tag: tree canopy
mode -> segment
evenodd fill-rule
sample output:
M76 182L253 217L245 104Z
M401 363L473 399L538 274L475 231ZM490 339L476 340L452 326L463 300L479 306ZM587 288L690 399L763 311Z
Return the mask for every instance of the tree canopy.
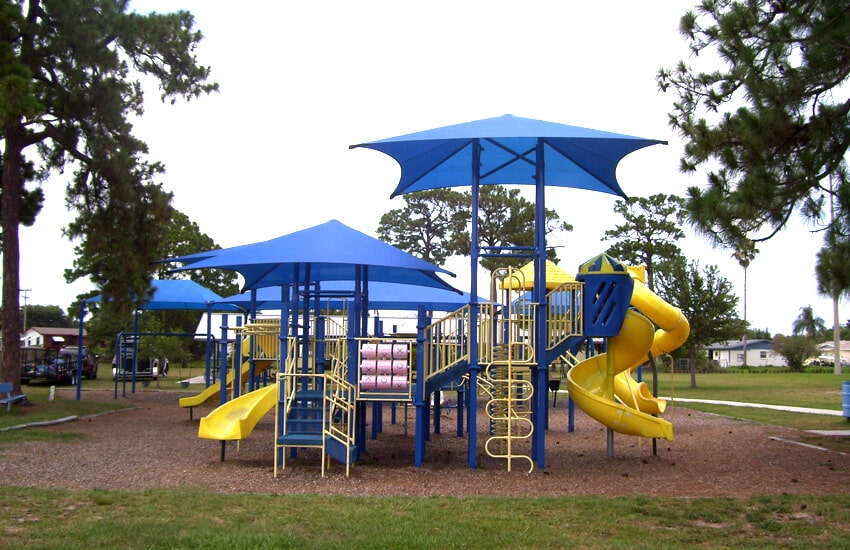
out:
M4 356L0 376L19 385L19 224L33 221L43 197L39 190L27 191L27 181L44 182L70 168L66 203L78 215L66 231L68 238L81 240L81 248L91 256L84 270L78 265L72 276L88 275L115 307L131 308L148 294L152 272L150 262L157 259L168 220L170 195L155 180L165 167L147 159L147 145L134 136L130 117L143 115L144 96L141 78L148 75L159 85L162 101L194 98L218 89L216 84L208 81L210 69L199 64L194 52L202 36L189 12L142 15L128 11L128 0L0 0L0 29L4 39L0 45L0 127L3 142L0 205L3 263L3 326Z
M707 63L702 69L682 61L673 69L660 69L657 79L660 88L675 95L669 124L687 140L680 168L686 172L707 171L706 186L689 188L687 209L696 229L717 244L741 251L750 242L770 239L784 227L795 212L800 212L814 227L828 227L817 273L821 293L850 295L850 264L835 260L850 251L850 182L843 160L850 145L850 100L848 96L850 5L830 0L781 1L769 0L704 0L680 19L680 30L694 54L690 61ZM830 205L834 205L834 218L830 217Z
M381 239L426 260L441 265L452 255L468 256L471 249L469 222L471 218L471 192L458 192L446 188L404 194L405 208L388 211L381 218L377 232ZM480 257L481 266L489 270L505 266L520 267L529 261L528 257L517 257L505 252L518 247L526 250L534 245L534 204L521 196L518 189L486 184L479 189L479 245L493 251L493 255ZM556 230L570 231L573 227L559 219L557 211L546 209L546 234ZM555 249L548 249L547 258L558 263Z
M818 333L826 331L826 326L823 319L815 315L811 306L805 306L800 308L800 313L794 321L792 325L792 335L804 335L810 339L814 339Z
M700 268L699 262L693 261L687 263L683 259L669 263L670 276L659 279L659 287L658 294L669 303L679 307L690 325L690 333L685 345L688 351L691 387L696 387L696 350L718 341L735 339L745 331L744 323L737 316L738 297L734 294L731 282L720 276L717 266L711 265Z
M680 258L682 253L676 242L685 237L682 227L685 220L684 199L672 195L656 194L649 197L631 197L625 200L619 199L615 202L614 211L623 216L626 222L604 232L603 241L618 241L609 247L606 253L630 265L645 265L647 272L647 286L651 289L655 289L655 274L664 263Z
M404 208L391 210L381 216L377 232L379 238L429 262L441 265L458 249L456 239L463 231L468 219L468 212L464 210L465 200L464 193L446 189L436 189L406 194L403 197L405 204Z

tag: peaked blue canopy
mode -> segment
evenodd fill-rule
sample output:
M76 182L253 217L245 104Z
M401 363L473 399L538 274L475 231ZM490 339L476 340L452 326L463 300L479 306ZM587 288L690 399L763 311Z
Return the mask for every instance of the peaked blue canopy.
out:
M219 295L194 281L188 280L152 280L153 296L139 307L143 310L206 310L211 303L216 311L237 311L237 308L227 304L220 303L222 299ZM98 295L87 299L86 303L96 303L102 301L102 296Z
M479 184L536 185L536 164L545 160L544 171L545 185L585 189L627 197L616 180L616 166L624 156L643 147L666 142L503 114L503 116L448 126L352 146L368 148L383 152L396 160L401 167L401 179L391 196L428 189L473 185L474 139L481 143ZM543 148L541 159L537 153L538 142Z
M237 271L245 278L244 290L297 283L301 284L325 281L354 281L360 272L363 280L398 283L445 289L461 293L439 278L436 273L454 274L372 237L348 227L335 219L325 223L266 241L165 260L171 262L188 262L174 271L208 268L216 268Z
M375 281L368 283L368 308L379 310L399 310L403 311L416 310L420 305L431 311L454 311L468 304L470 300L470 294L465 292L459 294L453 291L441 289ZM346 300L352 300L353 283L344 281L329 281L321 284L321 308L342 309ZM280 287L265 287L256 290L254 304L255 310L272 309L280 309L282 305ZM240 294L223 298L222 303L236 305L245 310L251 309L251 290ZM479 302L487 302L484 298L479 298Z

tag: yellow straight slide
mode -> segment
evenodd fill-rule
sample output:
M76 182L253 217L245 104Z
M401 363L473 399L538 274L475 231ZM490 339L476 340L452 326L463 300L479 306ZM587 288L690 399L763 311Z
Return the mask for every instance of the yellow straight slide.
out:
M260 419L264 417L276 404L278 384L276 383L243 395L220 406L201 419L199 427L199 438L218 440L241 440L246 438L254 428Z
M182 408L191 408L215 401L219 400L221 387L219 381L207 387L198 394L193 396L184 397L179 399L179 406ZM255 359L255 375L258 374L271 367L275 362L274 360L262 359ZM241 384L247 383L250 372L250 361L245 361L241 367ZM227 387L231 388L234 377L234 373L231 369L227 376Z
M567 377L568 390L575 403L591 417L617 432L641 437L673 439L672 423L651 415L663 412L665 403L652 396L645 384L634 381L630 374L632 370L644 362L650 352L654 356L662 355L677 348L686 340L689 333L689 324L679 309L668 304L648 289L636 279L631 304L647 316L632 310L627 312L620 333L608 340L608 352L590 358L578 364L569 371ZM615 393L622 403L614 400ZM653 322L659 326L656 332Z

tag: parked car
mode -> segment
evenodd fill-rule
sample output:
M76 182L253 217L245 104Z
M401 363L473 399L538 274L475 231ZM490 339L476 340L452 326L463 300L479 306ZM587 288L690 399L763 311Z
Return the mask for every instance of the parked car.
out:
M139 358L136 365L136 371L135 375L136 379L151 379L156 380L160 374L159 363L156 359L152 360L148 358ZM121 367L116 366L117 359L113 357L112 377L114 381L118 379L127 380L132 379L133 373L133 362L132 358L125 358Z
M98 372L98 358L93 352L86 347L83 347L82 378L87 379L96 379ZM79 348L75 346L69 346L61 349L57 360L67 367L69 366L72 373L72 377L75 377L78 364L78 358Z
M78 364L79 350L75 345L61 348L58 352L54 350L37 350L31 347L26 351L22 350L22 361L21 382L27 384L33 381L45 381L58 384L73 384L76 380ZM97 378L98 363L97 356L87 348L83 347L82 378L87 379Z
M828 366L830 367L834 366L834 356L825 354L817 357L813 357L808 359L804 361L804 365ZM840 357L840 364L843 369L850 366L850 361L844 357Z

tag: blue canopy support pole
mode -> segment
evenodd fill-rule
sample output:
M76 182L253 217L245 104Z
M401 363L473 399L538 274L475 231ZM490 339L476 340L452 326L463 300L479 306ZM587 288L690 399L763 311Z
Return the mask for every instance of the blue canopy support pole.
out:
M224 404L227 400L227 363L228 315L224 314L222 317L221 336L220 349L220 366L219 371L220 393L220 398L219 405Z
M255 355L256 341L256 337L252 332L249 336L250 345L249 348L249 392L254 391L256 388L257 384L255 380L256 372ZM248 322L253 324L256 319L256 307L257 293L256 289L252 289L250 293L251 295L251 304L249 310Z
M287 284L280 286L280 297L281 305L279 339L279 350L278 373L285 373L287 368L286 361L288 356L289 334L289 320L291 305L290 301L292 289L291 285ZM282 436L285 417L285 387L279 376L277 382L278 406L276 407L277 419L277 429L276 438ZM277 464L282 464L283 460L283 447L277 447L276 455L275 459Z
M302 301L301 324L301 339L302 345L301 349L302 355L301 373L315 372L310 367L310 308L309 297L312 263L307 263L305 267L305 280L302 288L307 293ZM307 379L303 380L306 384Z
M471 246L470 255L471 277L470 304L469 338L470 354L469 385L469 405L467 410L468 452L468 462L471 469L477 469L477 379L480 370L478 348L478 321L479 313L477 276L480 250L478 227L479 205L481 150L480 139L476 138L472 140L472 168L471 205Z
M133 333L134 343L133 364L131 376L131 393L135 394L136 386L136 375L138 368L139 343L139 316L140 312L137 308L134 312L134 329Z
M279 353L278 372L282 373L286 371L286 360L288 356L289 338L289 318L291 306L291 285L287 284L280 287L281 313L279 335Z
M320 304L321 286L318 282L315 285L315 292L313 296L313 303L312 308L315 325L314 329L315 339L315 354L313 360L315 364L315 372L321 374L325 372L326 368L326 347L325 340L326 334L325 317L322 313Z
M348 315L347 322L348 326L347 335L348 357L348 362L346 374L346 378L349 383L356 386L358 382L359 351L355 333L356 329L357 312L358 308L357 303L359 300L355 299L352 307L348 309Z
M363 265L362 268L363 278L361 282L362 296L362 303L360 315L361 323L361 328L359 332L360 336L364 337L368 335L368 306L369 284L369 265Z
M314 329L315 339L315 355L313 359L315 368L315 372L321 374L325 372L326 363L325 356L325 338L326 334L325 329L325 318L321 310L321 284L316 281L312 301L312 309L315 325Z
M424 464L425 446L429 425L426 414L424 398L425 384L424 377L421 371L416 375L414 399L413 403L415 407L416 414L415 425L415 466L420 467ZM429 325L425 307L420 305L417 311L417 351L416 364L420 370L425 364L425 343L424 330Z
M76 400L81 401L81 388L82 374L83 354L84 323L85 309L85 300L81 300L79 310L79 320L78 343L78 362L76 374Z
M233 368L234 372L233 395L234 399L240 396L242 387L242 373L243 355L242 351L243 337L242 331L238 330L235 333L235 340L233 354ZM241 329L242 323L242 316L236 316L236 327Z
M359 352L355 332L358 319L357 307L356 306L348 311L348 341L349 359L350 363L347 374L347 378L350 383L356 385L357 383L357 369L354 364ZM357 402L355 406L355 416L354 420L355 436L355 443L360 453L365 452L366 436L366 410L363 402Z
M118 395L118 389L119 377L118 375L121 371L120 366L122 365L121 361L123 360L122 346L121 345L123 340L122 335L124 333L120 333L116 336L115 349L115 353L113 361L113 370L114 392L114 399L117 399Z
M545 431L548 402L548 368L546 358L547 335L546 272L546 255L545 174L544 139L538 137L536 147L536 162L535 237L535 260L534 302L538 304L536 314L535 350L537 361L536 378L533 382L534 388L532 414L532 421L534 429L532 436L532 460L536 460L539 468L543 468L545 464Z
M213 302L207 302L207 329L205 353L206 357L205 366L205 387L209 387L212 382L211 378L212 344L212 314Z

